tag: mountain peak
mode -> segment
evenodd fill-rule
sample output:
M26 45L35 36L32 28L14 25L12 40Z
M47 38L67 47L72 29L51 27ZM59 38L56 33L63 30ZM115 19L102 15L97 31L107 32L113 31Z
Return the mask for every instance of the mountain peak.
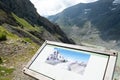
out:
M104 2L113 2L115 0L99 0L97 1Z
M120 23L120 18L119 14L120 10L120 4L114 5L113 6L113 1L120 1L118 0L100 0L92 3L80 4L78 4L76 5L66 9L62 12L54 16L49 17L50 20L62 26L63 29L66 34L78 43L84 41L82 42L87 42L91 44L97 44L101 46L106 46L108 47L106 42L110 41L112 45L113 44L116 45L120 44L120 36L119 38L120 31L120 27L119 29ZM101 45L103 41L107 45Z

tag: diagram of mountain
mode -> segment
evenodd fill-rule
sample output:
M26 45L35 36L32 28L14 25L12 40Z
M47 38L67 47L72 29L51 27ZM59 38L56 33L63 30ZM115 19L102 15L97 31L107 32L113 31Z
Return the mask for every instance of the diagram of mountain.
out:
M74 72L78 74L83 75L86 67L87 65L87 63L80 61L76 61L68 59L61 55L60 52L59 52L55 50L53 53L48 56L45 62L54 66L65 70Z
M50 64L55 65L59 63L64 63L68 61L57 51L55 51L47 57L46 62Z

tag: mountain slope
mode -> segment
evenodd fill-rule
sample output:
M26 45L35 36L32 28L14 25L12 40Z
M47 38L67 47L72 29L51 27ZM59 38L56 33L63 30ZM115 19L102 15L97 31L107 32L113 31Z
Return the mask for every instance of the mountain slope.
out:
M23 26L26 26L27 27L31 25L31 28L33 27L33 28L37 27L39 28L43 28L43 32L39 33L41 32L34 30L28 30L28 32L38 38L39 38L44 41L46 39L51 40L55 40L64 42L69 43L73 43L71 39L70 41L67 37L59 27L58 25L53 24L45 18L40 16L36 11L36 10L33 5L29 0L14 0L16 1L11 0L7 1L9 0L1 0L0 3L1 6L0 7L2 10L2 11L7 13L8 16L9 14L9 18L7 17L2 20L1 19L1 24L3 24L5 19L5 24L6 23L15 25L16 26L22 26L24 28ZM30 25L25 25L29 23ZM35 41L38 43L39 43L39 41ZM15 19L18 18L20 19ZM7 20L10 19L12 20ZM20 24L23 23L25 24ZM14 30L13 32L15 32ZM16 15L13 15L14 14ZM11 21L13 22L10 22Z
M49 18L51 21L56 23L62 27L64 31L65 32L70 36L74 35L75 36L80 36L80 37L82 41L87 40L91 40L90 43L93 39L94 41L96 40L101 41L100 39L104 40L102 41L108 41L106 42L112 41L118 44L120 44L120 36L119 38L120 30L120 14L119 16L120 8L120 4L118 3L114 3L114 0L101 0L91 3L81 3L66 9L62 12L54 16L50 16ZM68 32L67 29L70 29ZM72 35L71 33L72 30ZM75 38L74 36L73 39ZM97 41L96 43L98 43Z
M58 25L53 24L45 18L40 16L36 11L36 10L33 5L29 0L0 0L0 80L36 80L23 74L22 70L23 68L27 63L30 59L35 53L44 41L47 40L58 41L68 43L74 43L73 41L69 39L59 27Z

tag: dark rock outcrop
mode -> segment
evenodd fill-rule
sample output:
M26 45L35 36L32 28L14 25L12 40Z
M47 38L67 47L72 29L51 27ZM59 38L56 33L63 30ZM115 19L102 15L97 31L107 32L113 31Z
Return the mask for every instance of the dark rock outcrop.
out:
M56 39L50 39L53 40L61 41L67 43L75 43L70 39L68 39L66 35L64 33L59 27L59 26L52 23L50 21L43 17L38 14L34 6L30 1L31 0L13 0L15 1L11 0L0 0L0 8L4 13L5 11L4 15L6 16L0 16L0 24L3 25L1 24L6 23L12 25L16 25L14 26L20 25L19 22L16 21L11 15L11 13L13 13L17 15L19 17L24 19L28 22L34 27L36 25L38 25L40 27L42 26L45 30L46 31L51 35L54 37L54 36L56 37ZM50 38L42 38L43 40L48 39ZM60 36L61 37L58 37L54 35L56 35L56 34ZM38 33L33 33L36 34L40 34ZM44 37L43 35L42 37Z

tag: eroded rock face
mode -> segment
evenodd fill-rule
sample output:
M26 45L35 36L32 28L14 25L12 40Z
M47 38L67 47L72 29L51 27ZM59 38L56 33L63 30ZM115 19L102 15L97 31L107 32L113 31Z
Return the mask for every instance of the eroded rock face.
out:
M19 16L19 17L23 17L30 20L32 23L37 23L37 19L35 18L39 17L38 13L36 11L36 9L35 9L33 4L28 0L13 0L15 1L11 0L7 1L9 0L1 0L1 2L5 4L9 9L9 11L13 12Z

